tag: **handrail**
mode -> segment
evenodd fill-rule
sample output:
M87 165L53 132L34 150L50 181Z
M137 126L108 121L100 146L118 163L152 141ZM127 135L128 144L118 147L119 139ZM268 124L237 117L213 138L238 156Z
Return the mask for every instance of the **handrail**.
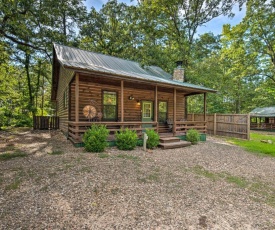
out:
M207 123L207 121L176 121L176 124L196 124Z
M159 122L152 121L154 122L141 122L137 121L125 122L109 122L105 121L101 122L103 121L89 122L79 122L69 121L68 124L71 125L78 125L87 126L92 124L96 124L111 125L136 125L151 124L155 125Z

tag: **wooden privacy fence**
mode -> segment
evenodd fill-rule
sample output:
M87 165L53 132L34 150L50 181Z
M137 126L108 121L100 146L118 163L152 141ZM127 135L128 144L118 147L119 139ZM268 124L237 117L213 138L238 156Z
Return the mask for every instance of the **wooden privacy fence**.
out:
M248 114L208 114L206 115L207 127L207 133L209 134L223 136L227 136L239 138L244 139L250 139L250 115ZM204 119L204 114L188 114L188 120L195 121L203 121Z
M54 129L59 129L59 117L55 116L34 116L33 119L33 129L43 130Z

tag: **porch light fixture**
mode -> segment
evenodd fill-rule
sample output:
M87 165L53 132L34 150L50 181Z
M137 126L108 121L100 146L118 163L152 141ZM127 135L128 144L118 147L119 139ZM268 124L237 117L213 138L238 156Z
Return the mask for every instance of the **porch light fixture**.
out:
M134 100L134 98L132 94L130 97L129 95L129 100Z
M141 104L139 99L138 101L137 99L137 105L140 105Z

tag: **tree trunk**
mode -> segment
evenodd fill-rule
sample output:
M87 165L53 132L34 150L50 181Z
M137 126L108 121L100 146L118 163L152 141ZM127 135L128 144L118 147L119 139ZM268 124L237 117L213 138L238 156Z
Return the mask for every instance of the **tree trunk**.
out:
M29 98L29 109L31 110L33 117L35 114L35 113L33 109L33 105L34 99L32 93L31 81L30 76L29 68L30 62L30 53L29 55L26 51L25 56L25 67L27 79L28 86Z

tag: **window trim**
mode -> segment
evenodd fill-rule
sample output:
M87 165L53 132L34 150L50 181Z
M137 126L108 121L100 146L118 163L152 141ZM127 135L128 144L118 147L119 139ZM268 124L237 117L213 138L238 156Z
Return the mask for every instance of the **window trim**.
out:
M143 110L142 115L142 119L151 119L153 114L153 110L152 112L153 108L153 104L152 101L145 101L144 100L143 105L142 112ZM144 117L145 111L144 106L147 104L151 105L150 106L150 114L149 115L151 116L148 117L146 117L148 116Z
M118 119L118 92L114 90L102 89L102 120L105 121L117 121ZM105 118L104 115L104 92L115 93L116 97L116 105L112 105L110 106L115 106L116 111L115 112L115 118Z
M161 112L159 111L159 107L161 102L165 102L167 106L166 107L166 121L168 119L168 113L169 109L168 108L169 104L168 101L164 100L159 100L158 103L158 122L161 122L159 121ZM165 121L164 121L165 124L167 122Z

